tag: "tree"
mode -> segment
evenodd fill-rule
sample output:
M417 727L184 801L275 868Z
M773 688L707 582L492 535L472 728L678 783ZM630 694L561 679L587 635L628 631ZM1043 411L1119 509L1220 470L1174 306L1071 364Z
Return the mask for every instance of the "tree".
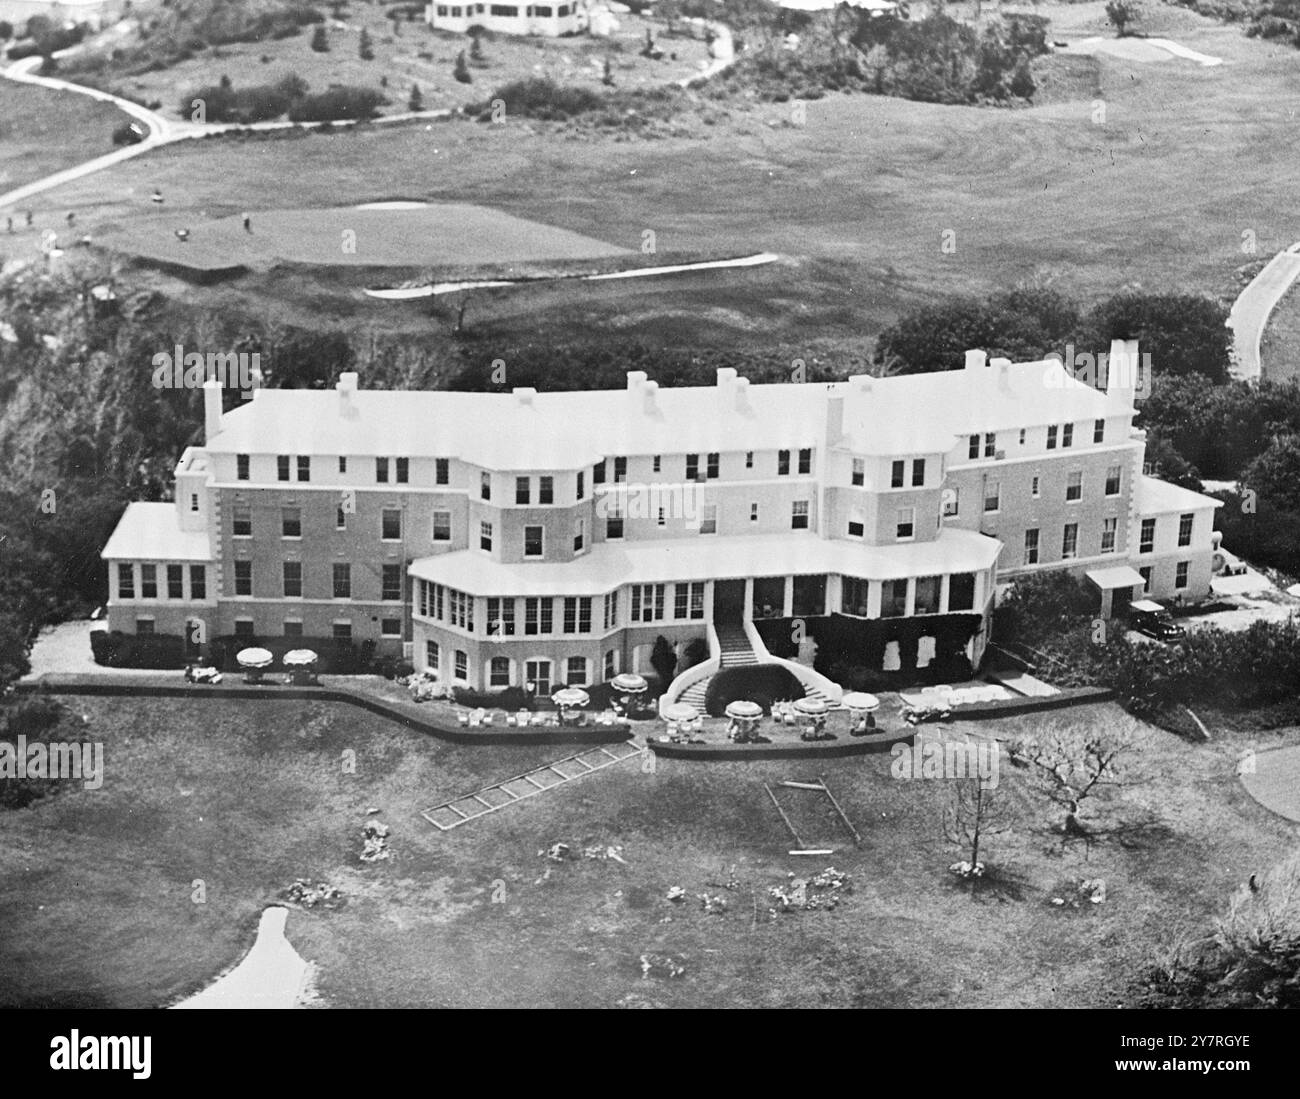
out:
M471 35L471 45L469 53L469 58L477 64L482 64L486 62L486 57L481 44L481 37L478 35Z
M0 41L7 41L13 38L14 30L12 23L4 20L0 20Z
M1024 54L1019 54L1008 87L1011 95L1026 100L1031 99L1037 87L1032 75L1028 57Z
M329 44L327 31L324 25L318 25L315 29L310 43L310 47L313 51L321 53L329 52L330 48Z
M1245 487L1255 490L1261 499L1270 505L1294 512L1300 512L1300 435L1275 436L1269 445L1246 469L1244 475Z
M458 53L455 63L453 74L455 80L464 84L468 84L472 83L472 77L468 65L465 51L463 50Z
M418 84L413 84L411 90L407 108L412 112L419 112L424 110L424 104L422 94Z
M948 801L944 814L944 835L949 841L961 847L969 855L965 860L971 868L970 873L963 875L974 883L983 873L980 855L983 841L988 837L1007 831L1011 824L1003 802L996 790L977 777L954 780L949 784ZM999 750L995 744L991 750Z
M1231 334L1226 325L1228 310L1221 302L1203 295L1187 294L1149 294L1136 290L1125 290L1102 302L1086 315L1077 342L1078 349L1096 354L1107 352L1114 339L1137 339L1140 355L1149 354L1154 375L1200 373L1220 385L1229 381Z
M659 635L654 644L650 658L650 662L660 680L661 685L665 687L671 682L677 663L677 657L673 647L664 636Z
M1108 0L1105 9L1109 21L1116 27L1118 37L1124 37L1128 26L1137 20L1141 13L1140 4L1135 0Z
M359 53L360 59L368 61L373 60L374 56L372 42L368 31L364 27L361 32L359 47Z

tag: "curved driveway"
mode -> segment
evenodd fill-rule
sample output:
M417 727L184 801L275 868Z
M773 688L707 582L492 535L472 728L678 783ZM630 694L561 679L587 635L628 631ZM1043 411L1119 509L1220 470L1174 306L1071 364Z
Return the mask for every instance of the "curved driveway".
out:
M1273 310L1300 274L1300 242L1277 254L1240 294L1231 309L1227 324L1233 331L1233 377L1245 380L1259 380L1261 376L1260 346L1266 324Z

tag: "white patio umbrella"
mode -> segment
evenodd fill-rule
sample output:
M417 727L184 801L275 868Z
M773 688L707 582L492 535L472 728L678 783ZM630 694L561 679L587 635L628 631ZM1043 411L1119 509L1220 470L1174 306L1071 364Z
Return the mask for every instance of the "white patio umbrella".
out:
M244 668L256 670L261 670L271 665L274 659L273 654L268 650L258 647L251 647L238 652L236 659L239 665Z
M284 655L282 662L286 667L308 667L315 664L318 660L318 654L309 649L296 649L288 652Z
M793 705L795 711L804 716L821 716L826 714L828 710L827 704L822 700L810 697L804 697L795 701Z
M687 722L692 721L698 716L698 711L695 706L684 702L678 702L665 707L662 715L665 720L673 722Z
M740 720L755 720L761 718L763 714L763 708L757 703L747 700L735 700L727 705L724 712L727 717Z
M846 692L842 698L842 704L852 712L870 712L879 708L880 700L874 695L864 692Z
M563 710L584 707L589 703L590 697L585 690L575 687L565 687L555 692L552 696L552 701Z
M614 677L610 682L611 688L615 691L622 694L637 694L644 693L648 688L648 681L643 677L634 673L623 673Z

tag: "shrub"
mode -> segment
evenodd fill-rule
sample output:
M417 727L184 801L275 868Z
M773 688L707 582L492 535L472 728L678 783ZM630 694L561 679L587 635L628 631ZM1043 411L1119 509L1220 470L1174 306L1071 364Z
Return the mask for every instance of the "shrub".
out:
M320 53L329 52L330 48L327 29L322 25L320 25L315 28L310 44L311 50Z
M29 746L34 743L50 744L66 710L57 700L37 697L19 699L4 705L0 710L0 740L16 746L18 737L23 736ZM0 808L21 808L41 797L49 795L68 783L56 779L9 776L0 782Z
M516 711L530 708L530 697L522 687L510 687L499 690L479 691L460 686L453 688L453 699L457 704L471 708L500 709L508 711Z
M354 86L339 86L315 95L308 95L294 103L289 114L291 120L297 122L317 122L330 120L359 121L376 117L379 107L388 102L381 92L370 88Z
M113 667L168 670L183 668L188 662L185 641L182 636L161 634L145 635L131 635L120 632L94 631L91 635L92 656L98 664Z
M791 671L779 665L766 664L762 665L735 667L724 669L710 679L706 694L705 707L708 714L715 717L722 716L727 705L736 700L753 701L763 707L765 713L770 712L773 701L797 700L805 696L804 688Z

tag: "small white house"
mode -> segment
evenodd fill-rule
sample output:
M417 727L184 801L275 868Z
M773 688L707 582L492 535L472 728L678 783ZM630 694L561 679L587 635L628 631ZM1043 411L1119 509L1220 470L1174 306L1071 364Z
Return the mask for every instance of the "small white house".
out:
M502 3L431 3L426 6L426 21L432 28L465 34L471 26L480 26L495 33L551 37L580 33L588 27L588 15L585 0L551 0L545 3L506 2Z
M8 22L21 30L30 18L37 15L49 18L55 25L88 24L97 31L116 22L122 17L124 8L123 0L0 0L0 20Z

